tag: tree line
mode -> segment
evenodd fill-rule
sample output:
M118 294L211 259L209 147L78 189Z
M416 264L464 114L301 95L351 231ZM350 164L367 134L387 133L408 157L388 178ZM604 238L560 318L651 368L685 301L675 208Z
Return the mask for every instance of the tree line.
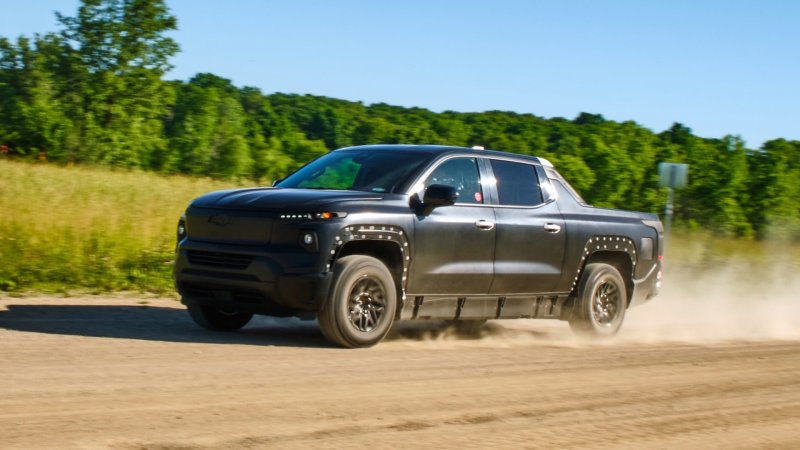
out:
M598 114L582 113L572 120L501 111L470 113L448 111L437 113L424 109L355 102L319 96L274 93L266 95L257 88L234 86L229 80L204 72L187 81L164 81L178 46L167 34L178 26L163 0L84 0L74 18L57 14L61 31L11 40L0 36L0 150L20 158L39 158L54 162L103 165L224 178L247 178L258 184L282 177L308 161L338 147L380 143L416 143L477 146L548 158L590 203L599 206L661 212L667 192L658 185L657 163L664 161L690 163L690 185L676 193L676 220L686 226L707 228L726 236L800 238L800 141L772 140L752 150L738 137L706 138L694 135L688 127L677 123L660 134L632 122L613 122Z

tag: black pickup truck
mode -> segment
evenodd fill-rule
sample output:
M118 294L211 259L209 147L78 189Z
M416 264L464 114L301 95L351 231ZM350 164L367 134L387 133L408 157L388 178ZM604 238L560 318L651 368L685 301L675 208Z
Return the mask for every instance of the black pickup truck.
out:
M345 348L376 345L387 333L395 320L446 319L457 324L479 324L488 319L543 318L567 320L576 333L599 337L615 335L621 325L627 308L657 295L661 283L662 225L656 215L597 208L587 205L546 159L484 149L440 146L378 145L344 148L330 152L269 187L216 191L194 199L179 222L174 276L177 289L193 320L211 330L236 330L247 324L254 314L316 318L326 339Z

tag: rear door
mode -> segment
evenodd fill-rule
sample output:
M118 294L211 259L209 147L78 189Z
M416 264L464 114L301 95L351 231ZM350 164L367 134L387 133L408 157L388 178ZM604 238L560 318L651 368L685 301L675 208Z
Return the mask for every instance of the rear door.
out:
M561 276L566 237L565 223L553 199L544 200L535 165L516 161L491 158L489 164L495 183L497 196L495 203L496 236L494 274L489 293L494 294L547 293L554 291Z

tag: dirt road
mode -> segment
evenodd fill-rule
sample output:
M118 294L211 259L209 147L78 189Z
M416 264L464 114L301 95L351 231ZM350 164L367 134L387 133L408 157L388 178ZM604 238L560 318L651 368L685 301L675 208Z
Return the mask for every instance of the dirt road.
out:
M176 301L127 298L1 298L0 303L0 449L58 448L169 449L256 448L710 448L800 448L800 340L793 335L779 339L702 339L697 345L676 336L655 340L632 333L610 344L576 342L563 322L525 321L489 324L481 336L452 336L436 327L405 327L375 348L355 351L329 348L313 322L259 319L237 334L214 334L197 329ZM630 329L636 330L637 317L630 315Z

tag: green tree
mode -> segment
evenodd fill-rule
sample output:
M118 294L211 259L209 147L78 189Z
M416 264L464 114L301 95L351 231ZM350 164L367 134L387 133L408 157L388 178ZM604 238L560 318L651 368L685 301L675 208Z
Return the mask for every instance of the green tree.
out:
M114 165L134 167L149 167L166 146L163 130L163 120L167 113L173 91L160 79L171 66L168 59L178 51L178 45L164 33L177 28L177 21L169 12L163 0L83 0L76 17L68 17L57 13L58 20L63 25L64 55L71 69L66 81L69 88L80 90L82 104L77 108L85 118L82 137L85 144L92 147L81 152L82 159Z
M48 60L54 53L52 47L57 44L57 36L49 35L43 37L36 35L33 42L24 37L19 37L16 46L4 39L0 39L0 93L3 99L0 103L0 110L6 126L10 131L4 134L3 142L15 148L18 153L37 154L44 151L50 160L62 161L67 158L67 147L73 136L74 127L72 121L66 116L64 104L59 93L59 85L56 75L50 71Z
M800 209L797 199L800 194L800 141L787 141L782 139L768 141L760 150L750 152L748 160L750 175L747 181L747 191L751 194L747 214L749 221L754 227L760 237L800 240Z
M242 177L251 175L252 158L247 136L246 117L238 96L238 91L228 80L209 74L199 74L179 90L176 100L173 119L169 127L170 144L179 161L177 169L184 173L209 175L224 178Z

